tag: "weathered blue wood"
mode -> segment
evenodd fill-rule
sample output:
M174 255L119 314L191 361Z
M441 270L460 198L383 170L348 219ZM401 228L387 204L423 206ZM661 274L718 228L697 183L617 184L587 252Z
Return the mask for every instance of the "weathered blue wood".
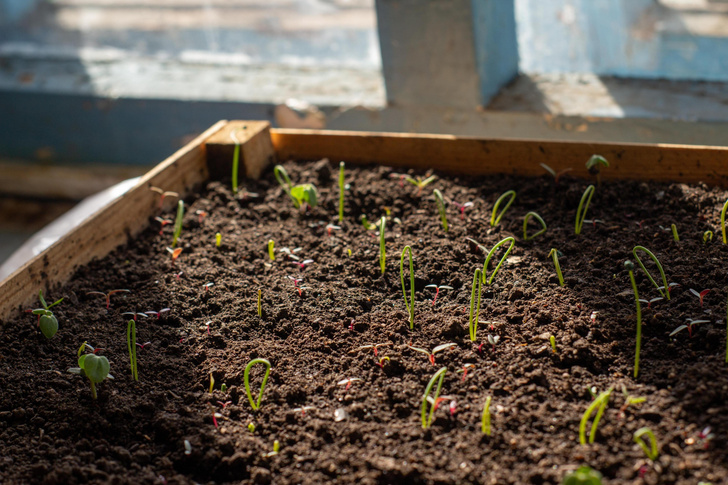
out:
M480 87L481 103L485 105L500 89L517 75L519 62L514 5L514 0L472 0L473 25L476 61Z

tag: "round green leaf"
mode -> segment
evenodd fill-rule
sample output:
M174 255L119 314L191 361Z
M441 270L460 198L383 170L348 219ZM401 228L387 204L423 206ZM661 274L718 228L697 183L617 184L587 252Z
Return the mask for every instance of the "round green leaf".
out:
M59 327L58 322L55 316L51 314L52 315L41 315L39 322L39 326L42 333L45 337L49 339L53 337L56 333Z
M79 358L79 365L90 380L95 383L100 383L109 375L110 365L106 357L93 354L86 354Z

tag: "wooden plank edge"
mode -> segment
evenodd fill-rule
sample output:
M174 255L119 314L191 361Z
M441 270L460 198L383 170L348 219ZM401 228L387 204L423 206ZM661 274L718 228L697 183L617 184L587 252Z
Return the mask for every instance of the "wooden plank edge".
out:
M244 174L249 179L258 179L266 168L275 163L276 158L271 139L270 130L270 123L266 121L231 121L222 129L208 139L206 143L208 156L208 168L213 179L218 179L230 176L234 149L236 140L241 145L239 157L239 182Z
M159 196L148 188L155 185L167 190L176 191L183 197L193 186L206 180L208 176L204 141L227 125L227 121L220 121L152 169L126 194L108 204L41 253L36 256L0 283L0 327L13 309L21 308L36 300L40 289L47 293L49 287L66 282L77 267L99 257L103 257L141 231L148 223L149 218L158 210Z
M386 164L397 168L432 169L454 174L481 175L498 173L537 176L547 173L539 163L547 164L557 172L571 168L570 176L593 179L584 166L591 155L600 154L610 162L610 167L602 170L601 177L606 180L613 179L668 181L688 183L704 182L713 185L728 186L728 148L689 145L587 142L520 139L486 139L441 135L285 129L271 129L271 140L279 160L298 159L310 160L323 158L355 164Z

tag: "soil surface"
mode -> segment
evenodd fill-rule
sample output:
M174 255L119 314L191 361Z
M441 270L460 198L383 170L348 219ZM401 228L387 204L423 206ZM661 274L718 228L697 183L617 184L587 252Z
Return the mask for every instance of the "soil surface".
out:
M720 212L728 191L699 185L603 181L593 197L582 233L574 235L575 213L586 186L596 180L509 177L441 177L420 191L387 168L348 168L345 220L338 224L338 166L322 161L285 165L294 183L316 183L321 205L301 213L269 172L262 181L245 183L259 197L234 197L227 181L212 182L188 199L177 261L169 256L173 227L151 220L147 230L106 258L79 269L67 285L50 289L47 300L65 299L53 309L61 327L50 341L37 330L36 317L20 308L0 329L0 482L56 484L289 483L558 484L568 472L585 463L604 474L604 483L728 484L728 368L726 353L727 247L721 241ZM669 298L642 305L642 345L638 378L633 378L637 319L635 301L625 263L635 245L647 246L659 259L673 288ZM473 271L483 266L487 250L509 235L515 237L515 246L491 284L483 287L477 342L470 342L468 324ZM114 379L98 383L98 400L92 400L88 379L69 373L84 340L109 359ZM244 367L252 358L267 358L273 365L258 412L252 409L244 388ZM413 249L416 293L414 331L410 329L400 281L400 256L406 244ZM579 423L595 393L614 389L591 444L579 444ZM441 366L447 369L431 428L423 430L420 410L427 383ZM126 312L148 312L137 321L139 382L132 381L126 341ZM378 232L358 223L361 213L372 221L386 215L386 273L380 272ZM659 456L652 462L633 440L634 432L648 426L658 440ZM490 227L491 210L499 194L515 189L517 198L496 227ZM523 217L536 210L549 226L546 233L524 242ZM447 206L449 231L443 231L432 189L461 204L472 202L462 217L455 203ZM649 300L661 295L635 264L640 297ZM491 397L491 436L481 433L481 417L486 398ZM549 251L557 247L566 285L560 288ZM265 370L261 364L250 370L252 390L256 396ZM451 342L455 345L430 358L409 346L428 349ZM111 296L108 310L105 298L88 292L129 289ZM640 254L648 270L661 282L652 260ZM705 320L675 334L669 334L689 320ZM267 241L275 240L275 262L268 257ZM427 285L446 285L433 304L435 290ZM673 241L670 224L679 230L680 242ZM646 401L627 406L627 395ZM174 219L172 205L159 215ZM702 242L705 230L714 232L712 241ZM708 290L703 302L691 292ZM262 317L256 311L260 290ZM528 232L539 229L532 218ZM150 312L167 308L158 318Z

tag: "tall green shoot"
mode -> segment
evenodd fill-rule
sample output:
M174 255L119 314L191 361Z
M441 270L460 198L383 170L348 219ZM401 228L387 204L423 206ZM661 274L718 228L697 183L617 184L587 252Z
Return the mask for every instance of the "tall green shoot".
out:
M130 363L132 376L135 381L138 381L137 359L136 342L136 327L134 319L130 319L128 323L127 330L127 345L130 359Z
M676 225L675 224L671 224L671 229L673 236L675 242L679 242L679 237Z
M232 167L232 190L235 195L238 191L238 174L239 168L240 148L241 146L238 139L237 140L236 131L231 131L230 136L233 141L235 145L234 147Z
M529 212L524 216L523 229L523 237L524 241L529 241L527 240L533 239L547 231L547 226L541 216L535 212ZM541 225L541 229L530 236L528 236L527 231L528 221L532 217Z
M415 287L414 283L413 256L411 247L407 244L402 251L400 265L400 275L404 301L409 314L410 329L413 330L414 322ZM405 253L408 252L409 258L410 293L410 298L408 303L407 292L405 288L404 267Z
M496 244L488 253L482 271L482 280L484 284L491 285L500 268L514 247L515 243L515 239L512 237L507 237ZM501 258L488 279L487 275L488 267L490 261L498 248L506 243L510 244L505 253Z
M585 190L580 201L577 211L575 223L575 235L580 235L584 220L589 206L594 193L595 189L593 185L589 185Z
M579 427L579 434L580 444L585 445L587 444L586 431L586 426L588 421L592 414L596 411L596 414L593 420L588 441L590 444L594 442L596 435L598 424L606 408L613 389L611 388L599 394L592 402L583 415Z
M385 273L386 265L386 259L385 236L386 222L386 218L383 216L380 220L380 226L379 224L380 234L380 253L379 255L380 267L382 275Z
M488 396L486 399L481 418L481 429L482 433L488 435L486 436L491 436L491 417L490 410L491 400L491 396Z
M586 168L592 175L596 175L597 181L597 186L600 187L601 185L601 179L600 175L601 167L607 168L610 166L608 161L602 156L594 154L596 155L592 155L586 163Z
M556 248L552 248L548 256L552 258L557 274L560 286L564 288L564 280L560 266L559 260L558 258L559 252Z
M725 225L726 212L728 209L728 200L726 200L721 211L721 215L720 218L722 235L723 239L723 243L726 244L728 243L728 239L726 233L726 223Z
M178 206L177 213L174 225L174 229L172 247L176 247L179 238L181 234L184 214L184 204L183 200L178 200Z
M338 221L342 223L344 216L344 211L345 189L345 164L342 160L339 165L339 181L338 179L339 187L339 214Z
M474 273L471 295L469 323L469 333L471 341L475 342L477 338L477 332L482 286L482 271L477 267ZM477 286L477 299L476 296L476 284Z
M448 233L448 225L445 205L443 197L441 193L438 189L434 189L433 194L434 194L440 216L441 221L444 231Z
M654 434L649 427L642 427L635 432L633 436L634 442L638 444L642 448L646 455L651 461L655 461L659 455L658 443ZM650 447L648 447L643 438L642 438L645 434L650 442Z
M264 391L271 369L271 365L269 361L260 357L249 362L245 368L244 373L244 384L247 396L254 411L257 411L260 407ZM253 399L253 396L250 388L249 375L251 368L257 364L264 364L265 368L265 373L261 385L257 401Z
M651 282L658 290L662 296L669 300L670 300L670 292L665 273L661 264L655 255L651 251L644 247L638 245L633 248L633 254L638 264L645 273ZM648 255L656 265L661 276L663 284L661 288L647 270L637 254L637 251L642 251Z
M516 192L513 190L509 190L504 193L497 199L493 208L490 223L491 227L498 225L503 216L507 210L512 204L516 197ZM498 213L499 206L506 198L510 198L509 199L504 208Z
M437 371L430 380L427 386L424 394L422 398L421 411L421 421L423 429L428 429L432 423L436 404L442 387L445 374L447 370L447 367L443 367ZM428 398L437 380L437 387L430 406L429 416L427 410Z
M641 347L641 306L637 287L633 272L634 268L634 264L630 261L627 261L623 264L629 273L631 283L635 297L637 316L637 325L636 346L635 355L634 378L637 378L639 370L639 359Z

